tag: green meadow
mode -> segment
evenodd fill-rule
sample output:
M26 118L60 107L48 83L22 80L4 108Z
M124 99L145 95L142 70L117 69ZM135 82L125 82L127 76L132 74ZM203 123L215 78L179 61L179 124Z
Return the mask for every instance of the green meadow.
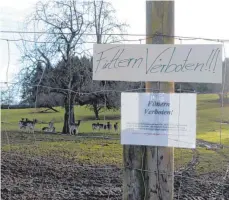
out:
M120 127L120 111L111 111L107 110L100 113L100 120L94 120L94 116L93 112L85 107L74 106L76 120L82 120L81 123L79 133L82 137L57 134L49 134L41 132L42 127L47 126L49 121L54 120L54 124L57 132L61 132L63 124L64 109L60 107L55 108L60 112L53 112L41 113L41 109L16 109L2 110L1 115L2 121L1 126L2 151L20 152L33 157L40 156L58 156L62 159L70 159L75 162L80 162L88 164L95 164L97 165L110 164L122 166L122 147L120 144L120 133L102 131L92 132L91 124L96 122L105 123L109 121L113 124L118 121ZM217 94L204 94L198 95L197 106L197 139L219 144L220 143L226 147L216 150L203 147L197 147L196 150L175 148L175 168L182 167L191 161L194 151L198 159L197 169L199 173L203 173L213 171L225 170L226 165L229 160L229 124L225 123L229 121L229 104L224 104L223 109L220 105ZM18 121L22 118L27 118L31 119L35 118L40 122L36 125L35 134L22 132L18 130ZM109 136L114 139L94 138L88 138L83 136ZM221 125L220 121L224 121Z

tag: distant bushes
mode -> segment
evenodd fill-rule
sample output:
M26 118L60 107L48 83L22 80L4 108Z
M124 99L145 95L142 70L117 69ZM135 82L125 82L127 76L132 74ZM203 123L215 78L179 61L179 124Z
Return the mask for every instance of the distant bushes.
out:
M35 105L26 105L24 104L20 105L22 104L16 105L10 105L2 104L1 107L1 109L21 109L30 108L34 108Z

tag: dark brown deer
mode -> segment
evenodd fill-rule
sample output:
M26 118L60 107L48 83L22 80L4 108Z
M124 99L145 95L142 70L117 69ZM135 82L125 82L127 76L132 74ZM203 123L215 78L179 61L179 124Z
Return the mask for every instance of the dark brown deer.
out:
M114 130L117 131L118 131L118 123L117 121L114 125Z

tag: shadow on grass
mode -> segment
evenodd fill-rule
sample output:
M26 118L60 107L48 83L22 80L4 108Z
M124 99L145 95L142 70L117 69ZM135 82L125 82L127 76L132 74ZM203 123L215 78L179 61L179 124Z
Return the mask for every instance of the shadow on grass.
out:
M198 103L197 108L199 110L203 110L210 109L219 108L220 110L221 106L221 103L217 102L211 102L203 101L205 102ZM229 107L229 103L224 103L223 107L226 108L224 107Z
M120 120L120 115L116 114L117 115L105 115L105 119L108 120ZM81 120L88 121L95 121L96 120L94 116L83 116L82 115ZM100 117L97 121L102 120L104 120L103 116L101 114Z
M101 133L80 133L77 135L73 135L57 133L49 133L35 132L34 134L30 133L22 132L12 131L10 132L9 132L7 137L5 134L1 134L1 142L2 146L12 144L19 144L28 143L32 144L33 142L50 141L56 142L59 141L74 141L84 139L110 139L119 140L121 136L117 133L107 133L109 132Z
M204 100L205 102L212 103L219 103L219 104L223 101L219 99L211 99L209 100ZM229 105L229 99L224 98L224 100L223 100L225 104Z
M215 122L225 124L229 124L229 120L221 120L223 121L219 120L215 120Z
M120 135L121 134L115 133L105 133L107 132L103 133L96 133L90 132L92 133L80 133L75 137L79 136L86 137L101 137L108 138L106 137L111 138L115 138L119 139Z

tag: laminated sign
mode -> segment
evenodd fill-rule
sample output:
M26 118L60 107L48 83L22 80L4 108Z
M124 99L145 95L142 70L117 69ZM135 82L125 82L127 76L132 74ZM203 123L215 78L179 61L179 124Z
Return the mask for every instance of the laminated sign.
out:
M159 93L121 93L121 144L132 145L164 146L167 147L196 148L196 94L186 93L175 93L171 94Z
M216 44L187 45L185 44L180 45L164 44L130 44L126 45L122 44L94 44L93 49L93 80L127 81L150 81L179 82L214 83L222 83L222 45Z

